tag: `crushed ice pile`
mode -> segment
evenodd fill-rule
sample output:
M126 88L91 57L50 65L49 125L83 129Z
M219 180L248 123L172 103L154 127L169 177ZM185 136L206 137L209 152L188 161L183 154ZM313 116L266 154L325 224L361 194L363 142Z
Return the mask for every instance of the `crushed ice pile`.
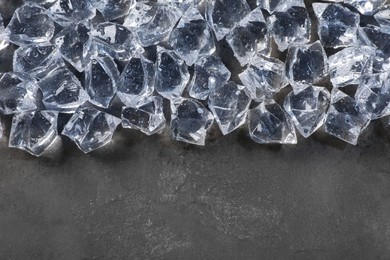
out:
M390 115L390 7L385 0L331 0L306 6L303 0L260 0L248 2L244 0L163 0L149 1L121 0L25 0L25 4L19 7L5 25L0 18L0 52L11 44L19 46L14 53L13 71L0 73L0 113L13 116L8 146L21 149L39 157L60 134L69 138L84 152L88 153L110 142L118 126L139 130L148 136L165 131L167 120L173 140L199 145L205 145L208 131L215 122L225 136L245 124L249 130L250 137L257 143L296 144L297 138L296 129L306 139L322 126L325 132L349 143L356 144L360 134L371 121ZM58 117L69 113L68 121L63 128L58 125ZM234 59L234 66L225 63Z

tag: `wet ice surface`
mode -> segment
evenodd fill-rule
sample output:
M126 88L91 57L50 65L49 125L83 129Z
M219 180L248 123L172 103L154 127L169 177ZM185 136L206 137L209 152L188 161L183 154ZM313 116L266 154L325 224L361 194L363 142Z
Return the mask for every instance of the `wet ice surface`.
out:
M282 1L278 0L219 0L201 1L197 0L147 1L119 0L29 0L4 20L0 19L0 51L14 47L12 71L1 75L1 115L47 110L71 116L74 122L67 126L69 130L85 124L86 130L96 134L94 129L89 129L87 116L105 118L109 126L104 133L84 142L84 137L76 137L74 132L65 132L86 153L110 141L121 117L123 121L121 127L133 129L148 135L159 134L166 135L166 120L170 120L171 136L175 140L203 146L212 127L211 135L226 135L249 127L251 137L258 143L297 144L296 128L305 138L313 135L325 123L325 132L355 145L365 126L360 117L376 120L390 115L389 65L390 61L390 9L380 0L339 1L315 2L309 6L301 0ZM337 128L333 125L349 116L343 106L346 101L355 104L357 121Z

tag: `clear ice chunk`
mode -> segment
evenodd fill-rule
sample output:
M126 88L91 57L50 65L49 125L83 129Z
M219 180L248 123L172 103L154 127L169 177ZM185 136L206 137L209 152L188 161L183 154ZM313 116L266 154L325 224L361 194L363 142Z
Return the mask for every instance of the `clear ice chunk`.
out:
M327 58L325 51L319 41L311 44L301 45L296 45L289 48L286 60L286 75L291 85L293 86L294 90L304 88L309 85L311 85L320 81L325 78L328 73L328 69Z
M207 99L210 92L223 86L229 79L231 75L230 71L228 70L219 57L215 56L203 56L195 63L194 68L194 73L191 81L189 87L189 95L196 99L203 100Z
M59 46L62 57L72 65L76 69L81 72L91 63L92 59L97 53L96 46L93 42L90 33L90 24L79 23L75 25L67 27L61 31L55 39L55 45Z
M48 15L57 23L63 26L68 26L72 23L77 23L77 22L90 19L94 17L96 13L96 11L88 0L57 0L48 10Z
M297 93L291 92L286 96L284 103L284 109L289 115L296 127L303 137L307 138L311 135L323 125L325 121L326 116L326 112L329 106L330 100L330 95L329 91L322 87L310 86Z
M198 11L197 7L193 6L186 11L180 20L178 24L175 29L171 32L169 40L169 44L173 49L177 55L185 61L188 66L192 66L198 59L200 55L207 55L212 54L215 50L215 46L213 36L211 31L207 23L203 18L199 11Z
M158 93L165 98L170 99L176 98L180 97L184 90L190 78L190 74L184 61L177 56L173 51L166 50L159 47L157 62L156 81L155 88Z
M325 3L313 3L313 8L317 18L318 22L318 33L320 40L324 47L328 47L335 48L353 46L357 45L358 43L357 33L359 28L360 18L359 14L355 13L351 11L347 8L339 4Z
M160 132L164 130L166 124L166 120L163 111L163 99L158 96L151 96L140 99L137 103L132 106L127 107L123 107L122 112L122 126L125 128L137 129L147 135L151 135Z
M109 143L112 139L114 133L117 127L121 123L120 119L112 115L99 110L87 104L79 107L65 126L61 134L70 138L79 148L83 153L88 153L101 147Z
M48 75L38 82L39 87L43 94L43 103L48 110L59 111L65 113L71 113L75 111L80 105L89 100L89 96L82 87L81 84L75 75L69 70L65 67L59 68L49 73Z
M53 4L59 0L24 0L25 3L37 5L44 7L49 7Z
M120 76L120 81L118 87L117 95L122 102L127 106L135 104L140 98L148 96L152 94L154 90L155 72L155 67L154 63L150 61L141 55L138 57L133 57L127 64L122 72Z
M116 64L113 59L107 56L96 56L92 61L90 65L86 68L85 73L85 88L90 98L90 102L97 106L105 108L109 106L111 101L116 93L117 89L117 81L119 78L119 72Z
M240 80L248 90L251 96L251 98L258 102L260 102L266 99L271 98L283 88L288 85L287 79L285 75L285 64L281 61L274 58L257 55L248 66L239 76Z
M266 23L263 16L262 12L260 8L256 8L241 21L226 37L226 39L235 56L242 66L248 64L257 53L268 55L270 51L270 39Z
M16 10L11 20L6 28L6 33L10 41L18 45L41 44L50 41L53 36L55 31L55 27L54 22L47 14L45 9L41 7L34 5L24 5Z
M250 8L246 0L210 0L206 2L206 18L211 27L214 31L216 37L218 41L222 40L236 25L250 13Z
M373 15L375 19L382 28L388 31L390 31L390 5L386 5Z
M328 58L329 69L330 79L334 87L344 87L348 85L360 84L362 78L363 72L367 64L375 53L375 48L370 47L366 46L359 46L355 47L348 47L340 51L333 55Z
M167 38L183 13L173 5L166 3L159 3L143 1L135 3L135 7L131 8L129 15L126 18L123 25L134 31L137 35L142 46L146 47L148 46L155 45Z
M251 138L256 142L262 144L296 144L297 140L296 133L293 125L285 111L273 100L268 100L261 103L256 108L249 110L248 116L248 120L249 132Z
M8 72L6 73L0 73L0 112L6 115L13 114L19 112L29 111L37 109L36 101L37 97L38 86L36 82L25 74L14 72Z
M7 38L4 26L3 19L0 13L0 51L6 48L9 44L7 40L6 40Z
M269 28L270 33L278 47L279 51L285 51L289 46L297 44L305 44L310 41L311 29L311 24L308 12L304 6L299 6L287 4L290 1L287 1L286 4L280 5L273 14L268 18Z
M90 0L93 6L102 13L102 14L107 21L110 21L127 15L132 7L134 6L135 2L134 0Z
M203 104L196 100L184 98L179 98L171 101L171 109L172 113L171 118L171 135L173 139L179 141L197 145L205 145L205 141L208 129L212 126L214 119L212 114Z
M329 134L334 136L342 140L351 144L356 145L358 140L358 138L364 128L368 125L370 121L369 116L363 108L359 106L358 102L353 98L339 90L335 89L332 93L331 98L331 104L327 114L325 125L325 131Z
M375 48L383 52L386 56L390 57L390 30L386 30L380 27L372 26L374 25L369 25L369 26L361 28L360 33L361 40L366 44Z
M245 123L251 99L246 90L244 86L238 85L234 82L230 81L220 88L213 90L210 94L208 102L208 106L214 115L216 121L223 134L226 135L243 125Z
M267 12L271 14L275 11L284 8L284 6L299 6L304 7L304 2L301 0L287 0L289 1L283 0L257 0L257 6L262 9L266 10Z
M349 4L355 7L361 14L366 15L371 15L377 11L379 9L385 4L387 0L348 0L350 1L345 1L345 3Z
M9 147L20 149L38 157L42 155L49 146L54 142L58 135L57 126L58 112L52 111L32 111L30 112L23 112L15 114L12 121L9 143Z
M132 57L137 54L145 52L138 42L134 34L124 26L115 23L107 22L98 24L91 32L92 37L93 35L94 42L97 46L98 53L103 53L108 55L117 60L122 61L128 61Z
M34 46L30 45L21 47L17 49L14 53L13 62L13 70L16 72L23 72L27 73L31 76L40 79L44 77L51 71L57 68L65 66L65 64L59 52L59 49L55 45L49 44L50 45Z

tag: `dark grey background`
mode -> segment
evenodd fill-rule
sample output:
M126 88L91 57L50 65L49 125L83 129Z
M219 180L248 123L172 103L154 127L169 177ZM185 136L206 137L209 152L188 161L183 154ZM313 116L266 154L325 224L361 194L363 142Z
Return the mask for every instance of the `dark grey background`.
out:
M35 158L21 151L7 148L7 137L0 141L0 259L236 259L390 259L390 130L385 119L372 123L360 139L358 146L351 146L324 134L321 130L309 139L300 138L298 146L259 146L250 140L245 127L228 136L222 135L214 128L205 147L198 147L170 141L168 133L147 137L135 131L119 129L112 144L85 156L64 136L41 158ZM8 19L12 12L12 3L17 5L19 1L0 0L1 12ZM10 52L1 54L2 71L9 69ZM10 117L3 119L8 137Z

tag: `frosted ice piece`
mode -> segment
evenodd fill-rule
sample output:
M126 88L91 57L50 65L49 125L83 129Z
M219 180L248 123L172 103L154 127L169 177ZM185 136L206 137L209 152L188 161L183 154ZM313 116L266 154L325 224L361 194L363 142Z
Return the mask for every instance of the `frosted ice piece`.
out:
M14 53L13 62L13 70L16 72L23 72L27 73L31 76L40 79L44 77L51 71L57 68L65 66L65 64L61 57L60 53L58 48L54 45L48 44L50 45L34 46L29 45L21 47L17 49Z
M63 68L59 68L49 73L48 75L38 82L39 87L43 94L43 103L48 110L59 111L65 113L71 113L75 111L80 105L89 100L89 96L82 87L81 84L75 75L65 67Z
M353 46L358 45L357 33L359 28L360 18L359 14L355 13L351 11L347 8L339 4L325 3L313 3L313 8L318 20L318 33L320 40L324 47L330 47L335 48Z
M30 4L38 5L44 7L49 7L57 1L59 0L24 0L25 3Z
M358 140L358 138L364 128L368 125L370 121L369 116L363 108L359 106L358 102L353 98L347 95L341 91L336 88L332 93L331 100L331 104L327 114L325 125L325 131L329 134L334 136L342 140L351 144L356 145Z
M44 8L34 5L24 5L17 9L12 17L10 22L5 30L8 37L10 41L18 45L41 44L50 41L54 34L55 28L54 21L46 14L46 10Z
M99 24L91 31L94 41L98 48L98 52L106 54L117 60L122 61L128 61L132 57L137 54L145 52L138 42L134 34L129 30L125 27L115 23L108 22L104 22Z
M6 48L9 44L9 42L7 40L8 37L7 37L4 26L3 21L3 19L0 13L0 51Z
M322 87L310 86L297 93L291 92L286 96L284 103L284 109L289 115L296 127L303 137L307 138L311 135L323 125L325 121L326 116L326 112L329 106L330 100L330 95L329 91Z
M206 19L215 33L216 37L218 41L222 40L245 16L250 13L250 8L246 1L247 0L210 0L205 2L206 14Z
M70 138L79 148L82 152L87 153L106 145L110 142L117 127L121 122L120 119L112 115L99 110L87 104L79 107L64 128L61 134Z
M158 93L165 98L170 99L180 97L184 90L190 78L190 74L184 61L179 58L173 51L169 51L164 49L159 49L157 61L157 65L156 78L155 88Z
M274 58L257 55L248 66L239 76L240 80L248 90L251 96L251 98L258 102L260 102L266 99L271 98L283 88L288 85L287 79L285 75L285 64L279 60Z
M145 47L158 44L159 43L169 36L169 35L179 19L183 13L173 5L166 3L144 2L137 2L133 8L132 7L129 14L126 18L123 25L134 31L138 36L141 45Z
M367 45L373 46L374 47L383 52L386 56L390 57L390 30L386 30L380 27L372 26L374 25L369 25L369 26L361 28L360 33L361 40Z
M325 78L328 73L328 69L327 58L325 51L319 41L311 44L303 45L297 45L289 48L286 60L286 75L290 83L295 90L306 87L307 85L311 85L320 81Z
M374 13L383 6L386 2L386 0L348 0L350 1L345 1L345 3L349 4L355 7L361 14L366 15L371 15Z
M226 39L235 56L243 67L250 62L255 55L259 53L267 55L270 51L270 39L268 31L267 26L260 8L256 8L241 21L226 37Z
M305 7L297 6L292 6L285 10L285 8L278 8L268 19L269 26L269 30L271 35L274 39L280 51L285 51L289 46L297 44L307 44L310 40L311 24L310 20L309 15Z
M253 109L249 110L248 117L249 133L251 138L256 142L262 144L296 144L297 140L296 133L293 125L285 111L273 100L267 100L267 101L260 103L259 106Z
M210 92L223 86L229 79L231 75L230 71L228 70L219 57L213 56L203 56L195 63L193 76L189 86L189 95L196 99L203 100L207 99Z
M38 86L36 82L25 74L14 72L8 72L6 73L0 73L0 112L6 115L13 114L19 112L29 111L37 109L36 102Z
M173 5L180 10L181 10L184 12L189 8L192 6L200 6L203 0L157 0L158 3L169 3Z
M333 55L328 58L329 69L330 79L334 87L342 87L355 84L360 84L364 68L371 58L375 53L375 48L370 47L366 46L358 46L356 47L348 47L340 51Z
M247 93L245 87L230 81L220 88L213 90L210 94L208 102L208 106L214 115L216 121L223 134L226 135L233 131L245 123L251 99Z
M185 61L188 66L192 66L198 59L200 55L207 55L212 54L215 50L215 46L213 37L208 25L196 7L191 7L183 15L175 29L171 32L169 40L169 44L173 49L177 55Z
M62 57L72 65L76 69L81 72L89 65L92 60L92 57L96 56L96 45L94 44L90 35L90 31L89 24L79 23L73 26L67 27L61 31L55 39L55 44L59 46Z
M214 119L212 114L203 104L196 100L184 98L179 98L171 101L171 109L172 113L171 118L171 135L173 139L179 141L197 145L205 145L205 141L208 129L212 126Z
M9 143L9 147L20 149L38 157L42 155L49 146L54 142L58 135L57 126L58 112L52 111L33 111L31 112L23 112L15 114L12 121Z
M163 131L165 127L166 121L163 111L163 99L158 96L151 96L140 99L137 103L132 106L128 107L123 107L122 112L122 126L125 128L137 129L147 135L151 135Z
M77 22L90 19L94 17L96 13L95 9L88 0L57 0L48 10L48 15L57 23L63 26L68 26L72 23L77 23Z
M107 56L96 56L92 61L90 65L86 68L85 73L85 88L90 98L90 102L97 106L108 108L112 99L116 93L119 76L119 72L116 64L113 59Z
M102 13L102 14L107 21L110 21L127 15L132 7L134 6L135 2L134 0L90 0L93 6Z
M129 106L137 102L140 98L148 96L152 94L154 90L155 72L155 66L152 62L145 58L142 55L138 57L133 57L127 64L122 72L120 76L120 81L118 87L117 95L123 103L127 106Z
M390 5L386 5L377 12L374 15L375 20L379 23L382 28L388 31L390 31Z
M286 9L287 7L296 6L304 7L305 6L303 0L287 0L289 1L283 0L257 0L257 6L262 9L266 10L267 12L271 14L275 11L277 10Z

